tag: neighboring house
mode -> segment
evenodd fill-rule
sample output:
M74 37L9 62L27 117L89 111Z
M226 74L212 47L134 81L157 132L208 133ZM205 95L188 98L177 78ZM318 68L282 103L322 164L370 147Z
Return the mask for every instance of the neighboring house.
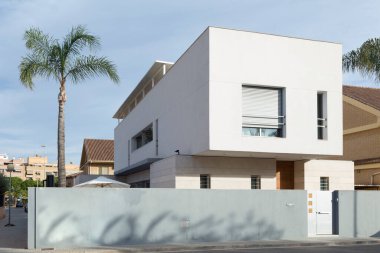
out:
M114 144L113 140L95 139L84 139L81 158L80 166L80 170L83 171L83 174L90 175L114 175Z
M175 63L155 62L118 110L113 117L120 121L114 132L115 146L115 175L127 176L127 183L137 187L157 187L191 189L207 188L218 189L296 189L319 190L352 190L354 186L354 162L325 160L343 154L341 44L210 27L206 29Z
M363 87L343 86L344 132L344 146L343 159L348 160L353 160L355 164L355 189L374 189L380 190L380 89Z

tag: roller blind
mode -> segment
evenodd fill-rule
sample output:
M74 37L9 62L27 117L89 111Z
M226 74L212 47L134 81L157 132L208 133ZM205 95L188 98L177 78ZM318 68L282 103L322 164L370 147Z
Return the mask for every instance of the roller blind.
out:
M268 88L249 86L242 86L242 100L243 126L262 127L278 128L280 123L282 122L281 115L282 117L282 89L276 88Z

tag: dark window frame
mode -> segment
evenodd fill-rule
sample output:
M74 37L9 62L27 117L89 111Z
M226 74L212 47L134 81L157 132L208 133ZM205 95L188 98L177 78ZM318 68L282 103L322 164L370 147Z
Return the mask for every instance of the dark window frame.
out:
M320 177L320 191L329 191L330 187L329 177Z
M209 174L201 174L200 177L200 189L211 189L211 178Z
M257 175L252 175L251 178L251 189L261 189L261 176Z
M132 152L141 148L147 144L153 141L153 124L151 123L132 138Z

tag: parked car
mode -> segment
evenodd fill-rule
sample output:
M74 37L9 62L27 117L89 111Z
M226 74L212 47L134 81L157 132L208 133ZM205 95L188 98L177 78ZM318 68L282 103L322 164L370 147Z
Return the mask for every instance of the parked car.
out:
M17 201L16 206L16 208L20 208L24 207L23 202L21 201Z

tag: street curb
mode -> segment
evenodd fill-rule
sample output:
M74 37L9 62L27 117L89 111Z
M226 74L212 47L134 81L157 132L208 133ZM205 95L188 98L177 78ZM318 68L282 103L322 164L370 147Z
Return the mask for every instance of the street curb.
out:
M55 249L51 248L35 249L10 249L0 248L0 252L21 252L64 253L100 253L98 252L107 253L132 253L167 252L205 251L230 250L246 250L253 249L276 248L286 248L309 247L331 247L363 245L375 245L380 244L380 239L355 239L357 240L349 239L339 239L331 240L322 238L317 240L303 241L266 241L244 242L226 242L213 244L209 243L197 244L147 245L129 245L114 247L100 247L84 248L62 249L57 248Z
M184 245L174 245L138 246L134 247L129 246L125 247L115 247L109 248L105 247L82 249L76 249L79 251L69 251L72 252L95 252L99 251L112 253L113 252L137 253L160 252L196 251L219 250L257 249L264 248L281 248L304 247L343 246L366 245L371 245L380 244L380 240L372 239L374 240L346 240L342 241L338 240L334 241L327 241L305 242L283 241L280 242L276 241L273 242L267 241L251 243L228 243L209 245L190 245L192 244ZM63 250L58 250L54 252L66 252Z

